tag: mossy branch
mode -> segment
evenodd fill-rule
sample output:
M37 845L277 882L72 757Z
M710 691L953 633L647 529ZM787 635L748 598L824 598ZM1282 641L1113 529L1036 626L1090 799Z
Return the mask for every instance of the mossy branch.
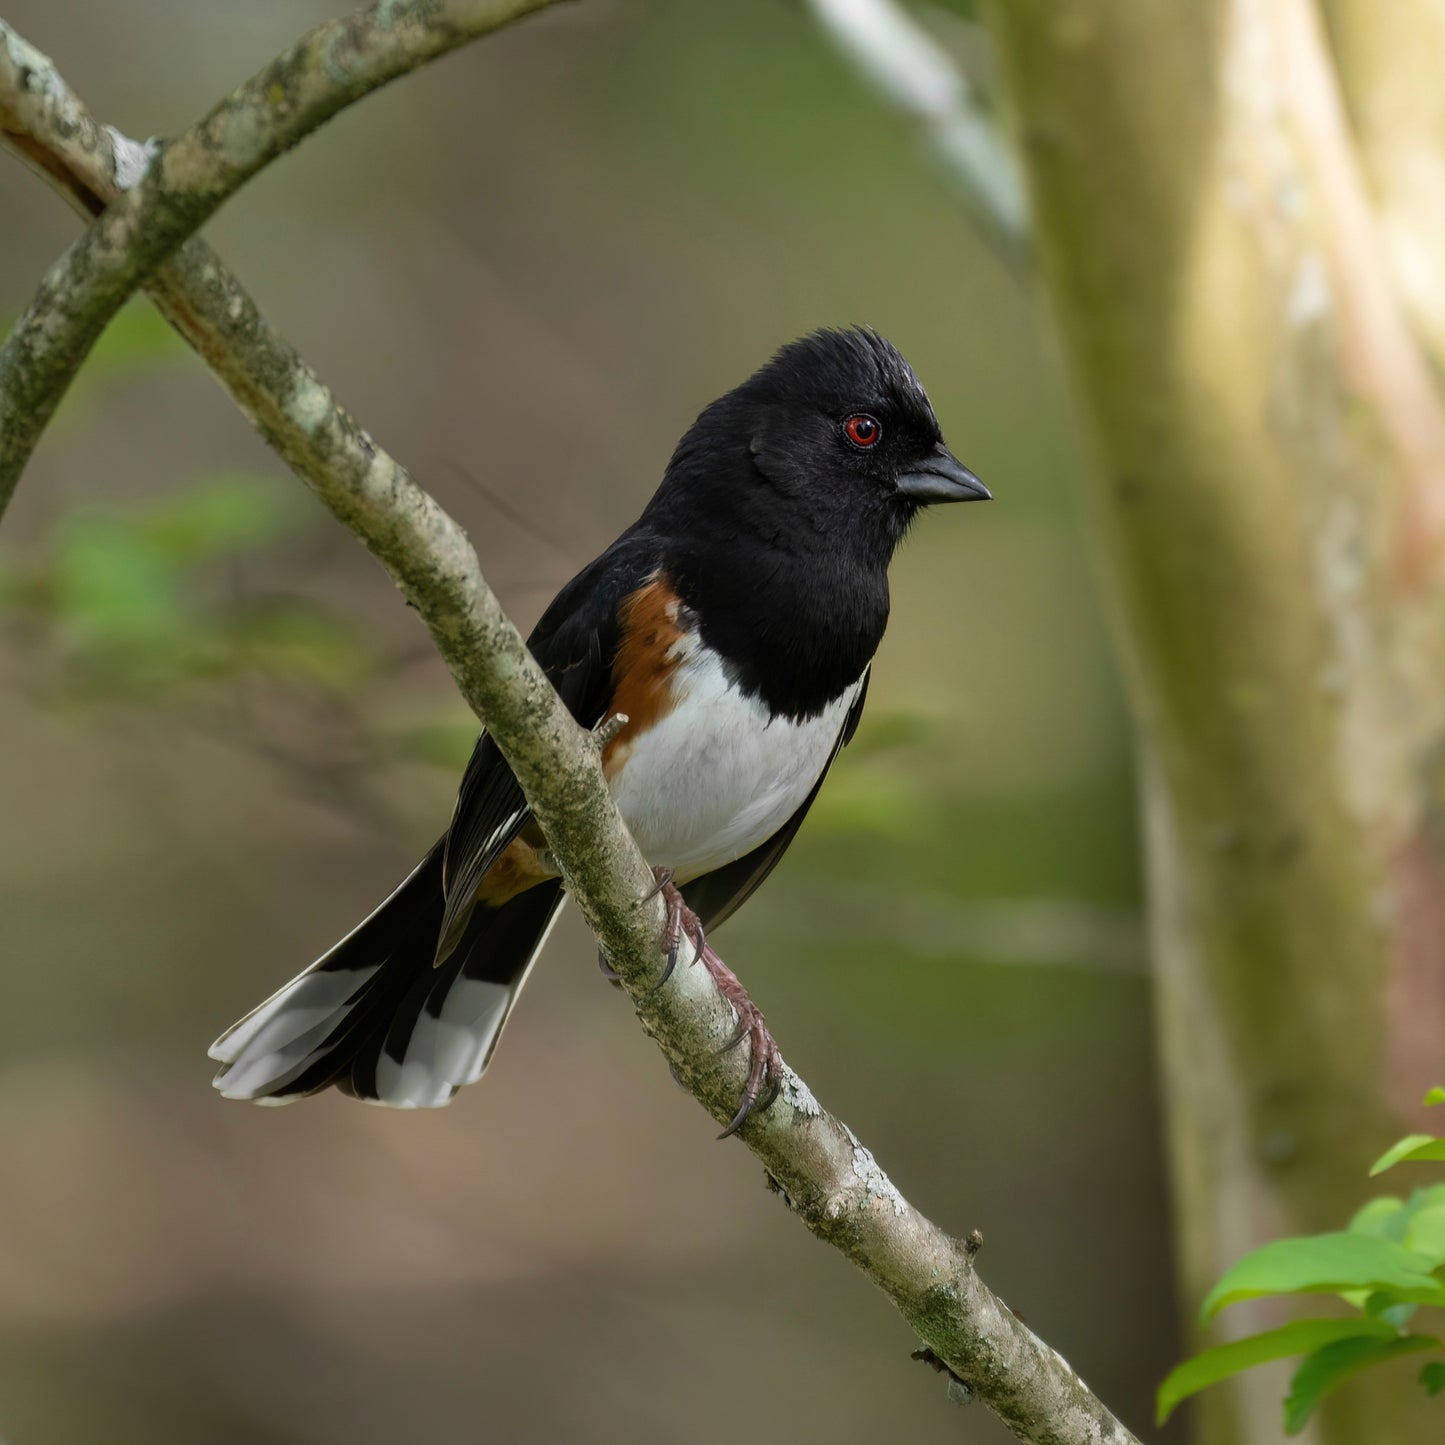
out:
M558 0L381 0L363 11L321 24L212 109L199 123L159 150L138 181L109 206L47 273L36 295L0 349L0 515L47 423L98 337L126 299L247 180L347 106L429 61ZM21 91L46 90L46 80L21 57L17 74Z
M262 432L334 514L381 562L425 622L464 696L500 746L526 792L573 895L636 1006L639 1017L692 1093L720 1123L731 1117L747 1062L735 1052L718 1053L735 1020L703 969L683 967L656 994L662 914L648 867L622 822L601 773L598 741L574 722L490 590L464 532L334 399L315 373L270 326L211 249L190 237L226 194L299 136L293 110L248 102L260 79L233 98L266 133L249 135L241 159L229 150L221 107L180 154L168 147L133 191L123 185L142 148L96 125L50 63L0 22L0 137L89 213L106 208L81 261L53 272L0 376L0 421L13 481L75 369L62 338L82 339L142 284ZM937 1360L1024 1440L1040 1445L1130 1445L1134 1440L1055 1351L1035 1336L986 1286L973 1267L979 1240L955 1241L910 1205L847 1126L823 1110L802 1080L785 1066L782 1094L766 1113L750 1117L740 1133L788 1204L813 1233L837 1247L888 1294ZM308 95L313 125L330 112L314 93L339 55L351 66L382 25L411 15L405 47L413 65L444 47L424 26L450 14L447 45L458 42L459 13L471 15L475 33L545 2L524 5L389 5L329 27L324 46L312 36L277 63L297 97ZM410 67L371 56L371 79ZM13 424L21 404L37 407L27 427ZM57 319L48 314L54 298L68 302Z

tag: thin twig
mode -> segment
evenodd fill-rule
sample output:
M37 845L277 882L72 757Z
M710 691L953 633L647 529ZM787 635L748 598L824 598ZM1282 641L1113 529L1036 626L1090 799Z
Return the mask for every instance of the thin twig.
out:
M822 28L860 75L893 106L914 121L980 221L985 237L1012 271L1027 271L1030 259L1030 220L1022 177L991 116L980 104L967 77L937 41L895 0L807 0Z
M0 515L50 417L99 335L129 295L243 183L349 104L435 58L557 0L380 0L368 9L320 25L219 104L202 121L160 150L137 184L109 206L48 272L31 304L0 349ZM21 71L22 88L34 86L34 77Z
M702 969L678 969L667 987L653 993L663 916L650 871L616 811L600 769L596 738L576 725L486 584L463 530L333 400L313 371L274 332L210 251L193 241L163 271L149 275L159 252L151 245L144 260L114 260L112 272L130 286L144 282L266 435L340 520L377 556L424 620L461 691L496 740L526 792L577 903L678 1077L720 1123L731 1117L747 1060L717 1047L732 1032L733 1016ZM1127 1445L1135 1440L1057 1355L992 1294L974 1270L972 1241L954 1241L908 1203L848 1128L823 1110L801 1079L785 1066L782 1094L766 1113L750 1117L740 1133L806 1227L841 1250L887 1293L933 1353L1023 1440L1043 1445ZM17 106L15 36L0 24L0 115L7 140L71 195L105 197L117 179L106 167L117 146L90 123L87 143L70 147L76 124L57 134L47 128L56 106ZM132 234L148 232L153 207L166 216L174 244L210 212L198 209L179 227L161 192L147 186L125 198ZM63 390L67 376L49 366L36 378L21 355L12 362L28 394L53 407L48 388ZM26 85L63 98L77 124L85 113L48 64L37 77L33 50Z

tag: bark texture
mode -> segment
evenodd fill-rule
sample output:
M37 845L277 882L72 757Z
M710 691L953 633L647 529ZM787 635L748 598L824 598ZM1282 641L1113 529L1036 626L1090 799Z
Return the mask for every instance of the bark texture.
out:
M679 965L667 987L651 991L660 969L661 902L652 897L652 876L612 803L600 768L598 739L577 727L488 588L463 530L336 403L315 374L271 328L208 247L186 239L215 206L173 209L168 181L149 183L173 153L167 149L134 191L124 190L145 158L134 144L95 125L49 63L0 22L0 137L89 211L109 204L98 225L110 238L97 254L101 271L70 270L59 292L52 277L32 314L40 346L12 351L0 385L36 407L38 418L8 454L15 475L70 377L57 338L119 304L131 287L146 283L173 323L209 363L248 415L341 521L377 556L426 623L461 690L512 765L563 869L567 885L635 1003L641 1022L674 1064L682 1081L720 1123L730 1119L747 1064L737 1051L718 1052L736 1022L703 969ZM884 1290L935 1355L1022 1440L1041 1445L1128 1445L1135 1440L1060 1357L986 1287L973 1265L978 1243L954 1240L910 1205L848 1127L825 1112L790 1069L777 1102L740 1132L787 1203L813 1233L838 1248ZM523 10L530 7L390 4L369 13ZM246 143L257 168L280 150L274 138L252 133ZM182 182L211 197L203 156ZM288 126L287 116L252 111L253 126ZM52 326L47 297L68 302ZM326 67L328 52L310 51L309 65ZM226 170L231 190L245 179L239 168ZM310 74L304 65L293 74L305 93ZM6 425L5 394L0 392L0 429ZM166 269L155 267L180 245Z
M0 514L51 415L105 326L146 277L213 214L244 182L348 105L435 58L558 0L380 0L366 10L321 24L220 103L192 129L161 148L133 187L107 208L47 273L37 294L0 349ZM18 79L22 91L48 91L49 77L21 58Z
M1438 0L1323 0L1323 11L1336 56L1341 85L1378 215L1385 253L1414 324L1441 375L1445 375L1445 84L1441 83L1441 57L1445 55L1445 5Z
M1445 1009L1445 871L1442 867L1441 519L1445 514L1445 421L1432 375L1406 320L1313 0L1000 0L991 10L1031 193L1038 253L1095 463L1091 497L1141 738L1160 1032L1186 1301L1197 1302L1226 1265L1270 1236L1339 1227L1368 1192L1362 1170L1431 1080ZM1422 1440L1426 1406L1388 1374L1346 1390L1321 1416L1317 1438L1366 1445ZM1253 1373L1202 1400L1203 1440L1251 1445L1280 1439L1279 1377ZM1241 1307L1224 1324L1242 1334L1259 1322Z

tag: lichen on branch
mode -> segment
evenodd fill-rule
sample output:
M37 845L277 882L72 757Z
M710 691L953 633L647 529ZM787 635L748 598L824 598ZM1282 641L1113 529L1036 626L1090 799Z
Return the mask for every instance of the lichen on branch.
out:
M427 62L558 0L382 0L363 11L318 25L159 153L138 184L111 204L45 275L37 294L0 349L0 515L49 418L105 326L145 277L202 225L244 182L348 105ZM22 89L46 88L32 64L22 58L18 71Z
M652 875L614 806L601 771L598 738L577 726L487 585L464 530L340 406L311 367L276 333L208 246L190 237L219 203L216 183L233 189L300 136L295 113L255 106L255 80L209 117L180 151L169 147L131 191L116 170L135 163L140 148L96 124L50 64L0 21L0 137L89 213L108 206L82 246L48 278L21 343L0 360L0 461L13 482L79 361L65 350L142 284L258 428L335 515L378 558L424 621L464 696L502 749L544 830L573 896L631 997L644 1027L672 1062L682 1082L720 1123L730 1119L747 1065L735 1052L718 1052L735 1021L703 968L678 967L666 987L651 991L661 965L662 903L652 896ZM1137 1445L1134 1439L1056 1352L1036 1337L985 1285L974 1267L976 1241L956 1241L912 1207L848 1127L825 1111L798 1076L784 1065L782 1090L770 1109L750 1117L739 1132L787 1203L813 1233L840 1249L891 1298L936 1358L1023 1441L1041 1445ZM422 4L397 0L315 32L276 63L298 101L309 96L311 127L340 106L316 98L330 62L356 66L367 53L371 85L348 81L349 99L452 45L543 4ZM225 140L236 103L269 133ZM18 400L35 407L28 428L15 422ZM385 32L398 39L399 55L378 55ZM54 318L45 310L56 296L70 303Z

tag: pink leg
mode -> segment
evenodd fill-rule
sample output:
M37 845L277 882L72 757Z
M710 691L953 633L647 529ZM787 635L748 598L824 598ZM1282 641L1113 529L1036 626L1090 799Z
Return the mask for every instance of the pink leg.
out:
M672 975L683 936L690 941L721 994L733 1006L738 1022L733 1036L723 1047L724 1052L748 1040L750 1051L749 1067L737 1112L719 1138L725 1138L737 1132L757 1106L765 1111L775 1100L782 1083L780 1052L766 1025L764 1015L755 1007L742 983L707 942L699 917L687 906L679 890L672 884L670 870L654 869L667 911L663 940L667 950L667 961L658 988Z

